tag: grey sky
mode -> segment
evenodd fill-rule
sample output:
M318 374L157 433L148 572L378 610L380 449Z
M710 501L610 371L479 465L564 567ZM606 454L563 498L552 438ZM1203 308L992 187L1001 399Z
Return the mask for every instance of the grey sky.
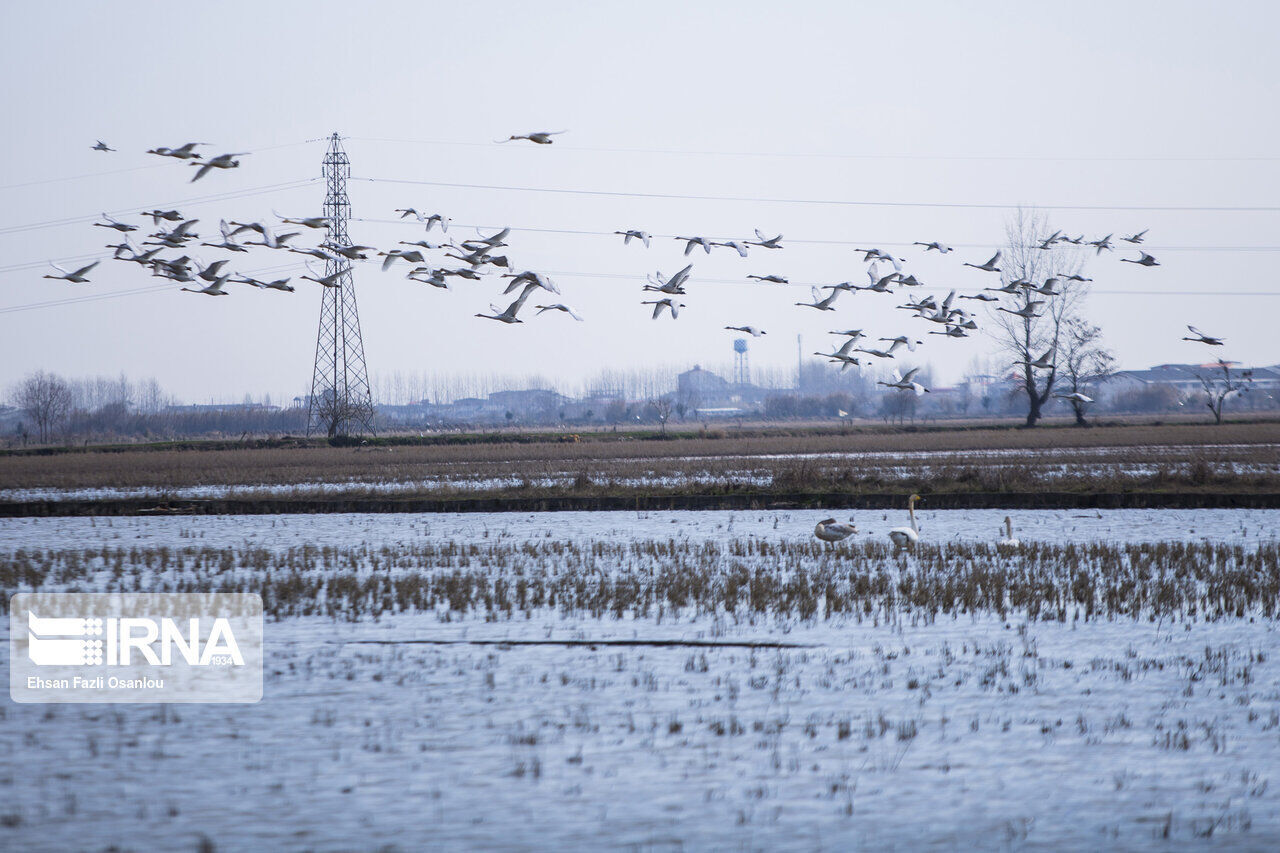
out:
M4 233L7 227L144 207L317 177L325 143L294 144L340 131L358 178L722 196L1029 205L1277 206L1276 6L1265 3L882 4L822 3L373 4L222 2L182 7L153 4L5 4L0 53L5 73L0 267L94 253L115 234L85 223ZM885 336L928 330L903 319L895 296L842 295L835 315L793 307L809 289L713 282L774 272L805 283L863 279L865 267L848 246L792 243L782 252L698 254L681 319L653 322L639 302L644 273L683 267L680 243L659 239L649 251L612 237L515 231L508 252L518 266L550 271L586 323L551 313L512 328L473 317L501 293L496 279L441 293L363 264L355 272L370 370L540 372L569 389L604 365L726 363L733 335L721 326L750 323L769 330L751 345L753 364L794 364L798 333L809 352L827 344L827 329L865 326ZM155 375L168 390L193 400L303 391L309 385L319 287L297 281L297 294L239 290L224 300L167 290L0 315L0 387L39 366L70 374ZM420 228L371 222L404 205L446 213L458 223L609 232L634 226L654 232L750 236L754 227L798 240L850 241L893 248L930 287L973 289L990 282L958 262L984 260L1002 237L1006 210L620 198L356 182L351 183L354 241L384 247L421 237ZM1107 255L1088 266L1097 283L1088 307L1126 367L1205 358L1210 352L1179 340L1188 321L1229 339L1219 355L1255 364L1280 361L1271 319L1280 299L1179 293L1275 292L1272 251L1212 251L1176 247L1279 246L1276 212L1046 211L1056 227L1093 236L1151 228L1147 241L1164 266L1144 270ZM0 273L0 308L160 284L134 265L103 263L86 286L43 280L43 268ZM318 213L325 188L318 183L275 193L179 207L213 236L218 219ZM187 166L141 153L149 147L210 141L209 152L252 151L238 171L216 172L192 185ZM949 383L992 344L981 334L967 342L932 338L916 357ZM509 133L569 129L553 146L491 145ZM246 271L297 260L261 248L231 264ZM967 247L944 259L894 244L934 239ZM89 151L99 137L119 153Z

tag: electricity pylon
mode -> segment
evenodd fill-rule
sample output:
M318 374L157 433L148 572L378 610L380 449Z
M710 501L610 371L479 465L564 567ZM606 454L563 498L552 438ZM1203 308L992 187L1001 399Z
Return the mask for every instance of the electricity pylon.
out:
M364 432L373 433L373 406L362 340L350 259L335 255L326 262L325 277L338 275L334 287L322 287L322 301L308 414L307 433L324 431L330 438ZM323 213L328 220L326 244L339 247L351 245L347 230L350 208L346 187L351 168L338 133L333 133L323 163L323 175L328 183Z

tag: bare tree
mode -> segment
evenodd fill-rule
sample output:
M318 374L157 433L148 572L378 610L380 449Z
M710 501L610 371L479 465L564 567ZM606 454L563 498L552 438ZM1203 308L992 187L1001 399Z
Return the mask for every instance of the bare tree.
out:
M19 384L13 395L13 403L28 414L36 424L39 440L43 443L48 441L56 429L69 415L72 403L72 391L67 382L57 375L40 370L30 375Z
M1113 353L1104 346L1101 328L1078 316L1067 319L1062 337L1062 351L1059 356L1062 384L1068 394L1088 394L1099 382L1112 374L1116 363ZM1066 397L1074 412L1077 425L1088 426L1085 414L1088 402L1075 397Z
M665 436L667 423L671 416L673 409L672 401L668 398L657 398L649 400L649 406L653 410L661 428L661 434Z
M1007 246L1001 251L1000 278L1002 286L1017 291L1001 293L998 305L991 310L992 323L986 324L1002 350L1012 357L1017 369L1019 391L1026 396L1028 404L1026 425L1031 428L1040 420L1043 407L1052 395L1059 376L1056 358L1066 324L1079 316L1088 285L1066 278L1083 270L1084 253L1074 246L1067 248L1061 243L1047 241L1050 234L1045 218L1034 212L1020 209L1006 225ZM1032 364L1046 351L1053 363L1044 369Z
M1207 396L1206 405L1214 415L1216 424L1221 424L1226 401L1248 391L1252 381L1252 370L1244 370L1233 378L1229 362L1220 359L1215 366L1221 371L1221 376L1217 372L1209 374L1197 373L1198 377Z
M141 383L138 394L138 407L143 413L152 414L160 412L165 406L172 403L172 399L167 396L155 378L150 378Z

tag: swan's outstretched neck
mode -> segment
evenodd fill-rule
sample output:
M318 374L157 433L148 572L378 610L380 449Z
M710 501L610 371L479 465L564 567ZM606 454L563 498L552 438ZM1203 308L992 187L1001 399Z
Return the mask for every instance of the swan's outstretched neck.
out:
M1011 517L1006 517L1005 522L1006 530L1006 534L1008 539L1013 539Z
M915 502L915 498L913 495L909 502L909 511L912 530L918 534L919 532L914 510Z

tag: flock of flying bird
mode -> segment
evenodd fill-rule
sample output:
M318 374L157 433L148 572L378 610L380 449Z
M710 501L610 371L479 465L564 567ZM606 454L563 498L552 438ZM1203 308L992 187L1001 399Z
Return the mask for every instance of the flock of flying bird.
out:
M491 304L491 313L475 315L509 325L525 322L519 315L532 293L561 294L551 277L533 270L514 271L508 255L497 253L507 245L510 227L458 241L428 239L435 226L445 236L451 222L447 216L406 207L396 210L402 220L412 217L423 225L427 237L386 250L331 240L329 219L323 216L290 218L276 214L280 223L220 221L220 240L197 245L239 254L254 246L303 255L318 261L334 262L327 273L310 268L300 278L328 287L341 287L351 261L369 261L375 252L385 272L398 261L411 265L406 278L435 288L450 289L452 278L476 281L496 270L506 282L503 295L519 292L505 308ZM193 229L198 220L186 218L177 210L151 210L139 215L150 218L155 229L139 245L130 235L141 227L106 216L94 225L121 232L122 241L110 245L115 260L137 263L159 277L194 286L181 290L212 296L228 295L227 284L240 282L257 288L293 292L289 278L261 280L227 270L228 258L206 264L186 252L176 257L161 257L163 250L187 250L200 237ZM954 289L944 299L908 297L898 308L911 312L908 316L937 326L926 334L961 339L979 327L975 316L960 305L961 300L989 303L1005 300L1014 306L998 305L995 309L1030 321L1040 316L1047 300L1059 294L1063 280L1090 281L1077 273L1053 275L1040 282L1003 275L1001 250L983 263L962 263L978 271L1001 275L1001 284L959 296ZM890 294L925 284L914 274L904 273L905 260L877 248L855 249L866 266L867 284L848 281L811 288L811 300L795 305L829 313L842 293ZM867 359L891 360L903 349L912 352L924 341L907 333L872 340L862 328L830 332L843 340L830 351L814 353L845 369L866 363ZM648 277L641 305L652 306L651 318L679 318L693 270L692 262L668 278L659 272ZM751 249L782 250L782 234L771 236L757 229L754 239L716 240L701 236L676 236L686 257L700 248L706 255L721 247L747 259ZM187 143L176 148L155 147L148 154L185 161L197 170L191 181L199 180L212 170L237 168L244 153L228 153L206 158L195 149L207 143ZM1096 254L1116 249L1111 233L1094 241L1057 232L1039 240L1035 248L1049 250L1060 244L1094 247ZM876 384L920 396L929 390L916 380L917 367ZM84 284L97 261L72 271L53 264L58 274L43 277ZM561 132L538 131L494 141L502 143L518 140L549 146ZM642 229L614 231L628 246L634 241L648 249L655 237ZM537 313L560 312L581 322L582 317L567 304L548 301L534 306ZM1051 349L1038 358L1017 362L1036 370L1054 369L1055 352ZM325 231L325 239L309 248L292 243L306 230ZM927 253L951 254L953 247L934 241L913 243ZM745 277L765 284L789 284L786 276L752 274ZM756 325L744 324L723 327L759 338L767 333ZM1140 250L1138 258L1120 260L1148 267L1160 265L1152 255ZM1145 230L1119 239L1135 247L1144 243ZM1216 346L1223 341L1188 327L1200 342ZM1081 402L1093 402L1084 394L1056 395ZM93 150L108 152L115 150L99 140ZM300 230L279 232L286 224Z
M305 255L316 260L337 262L329 274L310 269L301 278L328 287L340 287L352 261L367 261L375 251L385 272L398 261L411 264L407 279L448 290L452 278L480 280L490 268L506 270L504 295L520 291L510 304L476 316L507 324L524 323L519 315L530 295L539 290L558 295L561 291L549 276L532 270L513 272L507 255L494 253L505 247L510 228L459 241L400 241L401 247L378 252L376 247L339 243L327 238L331 223L327 217L286 217L276 214L281 224L326 231L326 238L313 248L290 245L303 231L277 232L279 225L257 222L220 221L221 241L199 245L239 254L255 246ZM163 278L196 285L181 290L213 296L227 296L226 283L244 283L258 288L294 292L288 278L266 281L222 271L230 260L222 259L206 264L184 253L176 258L160 258L163 249L184 249L200 236L193 230L198 220L184 218L177 210L156 210L141 213L158 229L139 245L129 235L140 227L105 215L94 225L121 232L122 241L111 245L114 259L137 263ZM1030 321L1040 316L1047 300L1060 294L1063 280L1090 281L1077 273L1057 273L1040 282L1003 276L1001 250L983 263L962 263L981 272L1001 274L1001 285L962 295L953 289L940 303L931 296L908 298L898 308L939 327L926 333L960 339L978 328L975 316L957 304L960 299L991 304L1014 295L1013 308L1000 305L994 309ZM867 284L848 282L811 288L811 301L794 304L820 311L832 311L841 293L893 294L898 289L924 285L914 274L903 274L905 260L876 248L855 250L866 264ZM831 352L814 353L842 366L841 371L863 364L863 358L894 359L902 348L912 353L923 341L907 334L870 340L862 328L830 332L844 341ZM654 321L665 313L677 320L693 269L692 262L668 278L659 272L649 276L642 292L657 295L640 303L651 307ZM715 240L700 236L676 236L686 257L699 248L706 254L723 247L746 259L751 249L782 250L782 235L769 236L756 228L755 239ZM191 181L199 180L212 170L237 168L244 153L227 153L206 159L194 149L206 143L187 143L177 148L157 147L146 153L190 162L197 170ZM1112 234L1092 240L1057 232L1039 240L1035 248L1049 250L1060 244L1094 247L1096 255L1116 249ZM891 529L887 534L896 547L910 549L921 539L914 507L920 496L912 494L908 503L910 525ZM858 533L856 524L829 518L818 522L813 533L821 540L834 544ZM411 207L396 210L402 220L414 216L429 236L434 226L446 235L451 219L439 213L425 214ZM930 391L916 380L918 366L876 384L919 395ZM72 271L53 264L58 274L43 277L84 284L97 261ZM1056 368L1054 347L1037 357L1015 361L1035 371ZM501 143L520 140L548 146L560 132L538 131L494 141ZM633 240L650 249L654 235L636 228L613 232L628 246ZM1224 340L1189 325L1186 340L1221 347ZM561 312L581 322L582 317L568 305L559 302L535 305L537 313ZM1146 267L1161 265L1153 256L1139 249L1139 257L1119 260ZM925 252L952 253L952 247L937 241L915 243ZM745 278L767 284L789 284L785 276L750 274ZM742 324L723 327L759 338L767 333L755 325ZM1001 547L1017 547L1011 520L1007 517ZM1119 239L1136 247L1144 243L1146 229ZM1078 392L1054 395L1078 403L1093 403L1089 396ZM433 264L426 253L438 251L457 264ZM99 140L92 150L115 151ZM261 239L236 240L243 234L258 235ZM881 263L891 266L894 271L885 273Z
M1039 283L1018 278L959 297L954 289L940 303L931 296L916 299L910 296L898 307L912 312L910 316L940 326L926 333L960 339L979 327L976 318L957 303L960 299L987 303L1001 301L1001 294L1021 297L1013 307L999 306L995 309L1029 320L1040 317L1047 298L1059 295L1063 280L1090 281L1077 273L1059 273ZM877 248L855 250L866 264L867 284L860 285L850 281L811 289L811 301L794 304L821 311L834 311L839 294L862 291L892 295L896 288L920 287L924 284L915 274L904 274L905 260ZM892 360L903 347L912 353L923 341L907 334L869 340L863 328L830 332L844 340L830 352L814 352L844 369L862 365L867 357ZM662 298L641 302L653 306L652 318L656 320L666 311L674 320L686 305L679 300L692 273L691 263L669 278L657 272L642 289L662 294ZM754 239L715 240L698 236L674 236L675 241L683 242L686 257L699 247L708 255L717 247L727 248L746 259L751 248L782 249L782 235L769 236L757 229ZM1115 249L1111 234L1096 240L1086 240L1084 236L1071 237L1059 231L1039 240L1035 248L1049 250L1061 243L1095 247L1096 254ZM894 371L891 381L878 381L879 385L920 395L930 391L915 380L919 367L901 373ZM1000 274L1003 252L997 251L987 262L962 264L983 272ZM648 249L654 236L644 230L615 231L627 245L636 239ZM1054 369L1052 349L1039 358L1020 362L1034 369ZM768 333L754 325L730 325L723 328L759 337ZM942 242L917 242L912 244L945 255L954 250ZM753 274L745 277L764 283L788 284L786 276ZM1160 262L1144 251L1138 259L1124 259L1143 266L1157 266ZM1133 245L1143 244L1147 230L1120 238ZM1080 402L1093 402L1084 394L1057 395ZM886 272L881 263L892 266L893 272Z

